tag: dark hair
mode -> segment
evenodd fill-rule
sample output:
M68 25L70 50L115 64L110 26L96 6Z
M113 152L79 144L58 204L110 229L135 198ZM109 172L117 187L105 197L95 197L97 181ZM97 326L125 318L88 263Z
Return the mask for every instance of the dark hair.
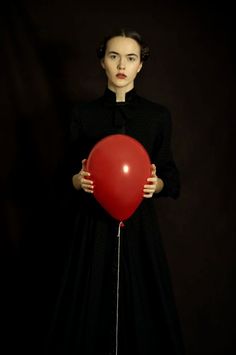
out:
M104 39L99 45L97 49L97 55L99 59L100 59L104 58L106 50L107 42L114 37L121 36L121 37L125 37L133 39L140 45L141 49L141 61L143 62L147 60L149 58L150 54L150 50L149 48L144 41L141 35L137 32L133 30L127 29L121 29L115 31L109 35L107 35Z

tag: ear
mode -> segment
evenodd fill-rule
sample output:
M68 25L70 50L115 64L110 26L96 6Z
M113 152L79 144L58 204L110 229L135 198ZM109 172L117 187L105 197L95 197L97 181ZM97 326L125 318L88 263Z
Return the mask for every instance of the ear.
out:
M104 59L103 57L100 61L100 63L103 69L105 69Z
M141 70L143 65L143 63L142 61L139 65L137 72L138 74Z

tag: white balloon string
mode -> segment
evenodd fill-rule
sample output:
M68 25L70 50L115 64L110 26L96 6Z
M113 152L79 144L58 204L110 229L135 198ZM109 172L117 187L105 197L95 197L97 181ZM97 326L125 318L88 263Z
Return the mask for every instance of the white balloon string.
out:
M119 224L118 228L118 232L117 236L118 240L117 257L117 283L116 302L116 349L115 354L118 355L118 341L119 323L119 297L120 271L120 237L121 227L125 226L124 225L122 221Z

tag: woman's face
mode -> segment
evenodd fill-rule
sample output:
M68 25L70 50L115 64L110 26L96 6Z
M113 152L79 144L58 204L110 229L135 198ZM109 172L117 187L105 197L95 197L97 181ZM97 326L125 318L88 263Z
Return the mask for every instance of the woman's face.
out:
M117 89L124 89L126 93L133 88L134 84L134 80L138 72L141 70L142 66L141 57L140 59L141 50L140 45L134 40L130 38L119 36L111 38L107 43L105 55L101 62L101 64L105 71L108 79L108 88L113 91L117 91Z

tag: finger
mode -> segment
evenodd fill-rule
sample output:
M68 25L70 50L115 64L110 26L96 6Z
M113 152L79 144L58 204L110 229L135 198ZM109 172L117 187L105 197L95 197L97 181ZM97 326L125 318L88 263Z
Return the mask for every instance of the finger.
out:
M155 176L156 174L156 165L154 164L151 165L152 169L152 176Z
M88 193L93 194L93 187L91 190L91 187L84 187L84 189L82 189L86 192L90 192Z
M144 187L145 188L147 188L156 189L157 183L157 181L152 181L154 182L149 182L149 184L145 184Z
M84 188L84 190L85 192L93 194L94 191L86 188Z
M147 195L146 193L142 195L144 196L142 197L146 198L150 198L154 195L152 193L148 193Z
M143 189L148 190L155 190L156 186L155 184L147 184L149 185L144 185Z
M94 189L93 186L82 184L81 186L85 192L93 193Z
M86 187L90 187L93 186L93 181L91 180L85 179L87 178L82 178L81 181L81 185Z
M151 177L146 180L149 182L156 183L157 181L157 177L155 176L156 177Z
M149 193L153 194L155 191L155 189L145 189L144 188L143 193L147 194L151 194Z
M81 178L82 177L90 176L90 173L83 170L81 170L79 174L80 174ZM88 180L88 179L87 178L87 180Z
M86 178L88 180L87 176L88 177L89 177L89 173L86 172L82 170L79 172L79 176L82 181L82 178Z
M149 185L144 185L143 190L143 192L148 193L154 193L156 190L156 186L158 185L154 184L147 184Z
M91 185L82 184L81 186L85 191L85 189L93 191L94 187Z

